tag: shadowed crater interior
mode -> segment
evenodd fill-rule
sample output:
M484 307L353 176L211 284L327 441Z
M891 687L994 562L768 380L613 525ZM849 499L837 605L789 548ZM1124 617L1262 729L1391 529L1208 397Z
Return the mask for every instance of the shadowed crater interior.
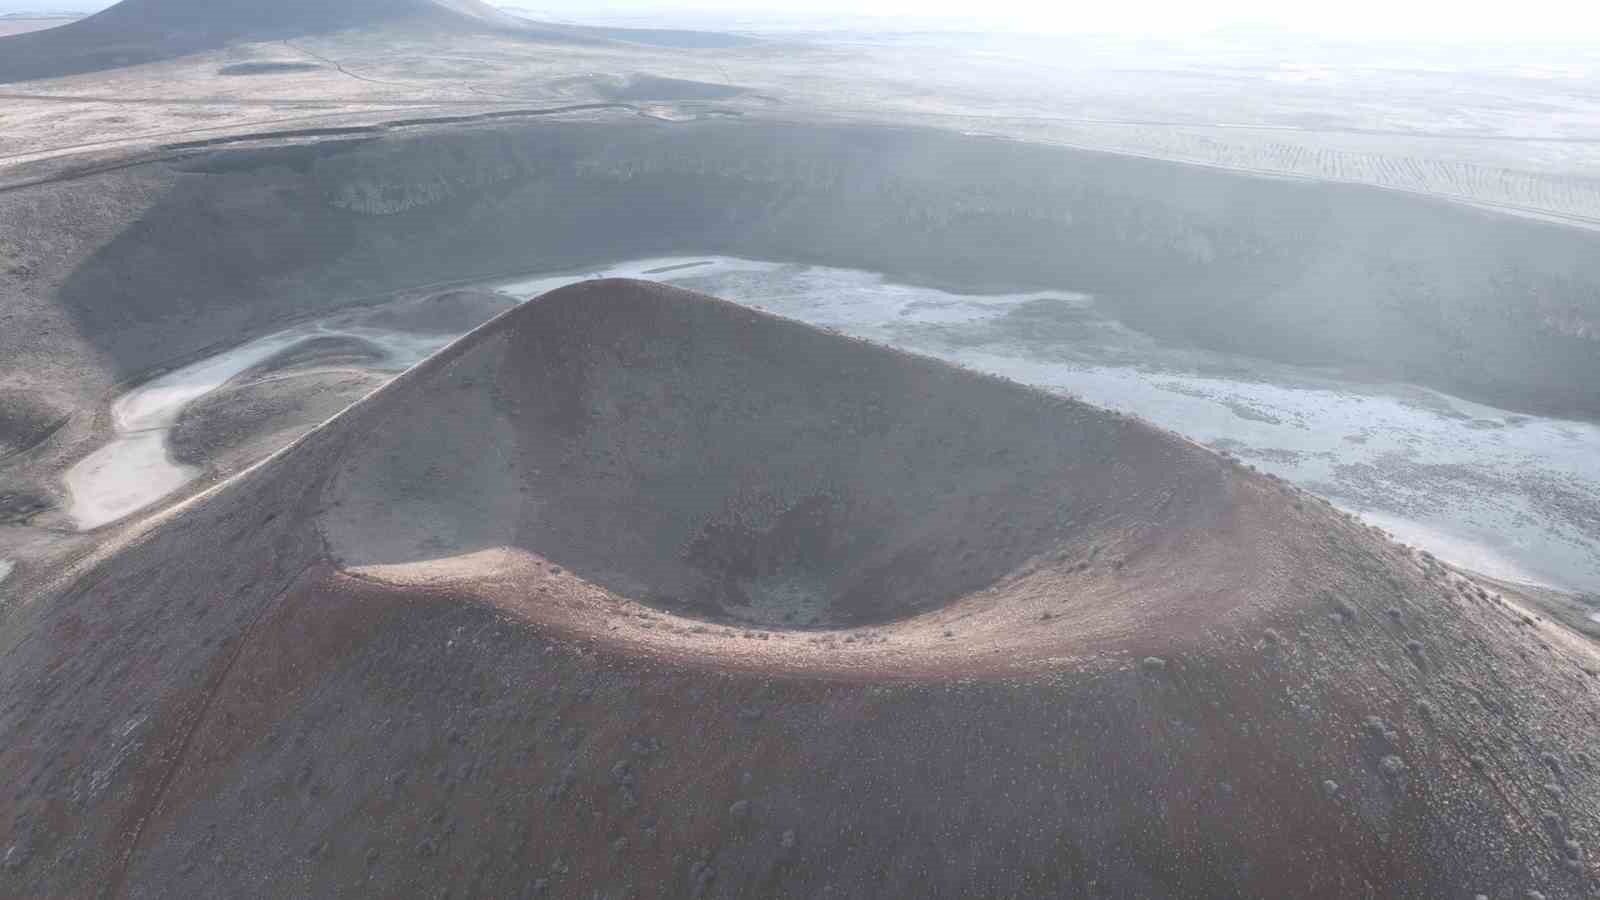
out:
M1087 543L1134 494L1179 486L1168 441L1109 412L683 291L637 282L603 281L567 288L530 303L470 337L425 377L406 378L407 414L388 416L346 454L330 488L322 525L334 553L347 567L420 566L496 547L524 550L631 599L688 615L791 627L877 624L915 615L980 590L1042 556ZM1191 479L1184 491L1204 490L1216 479Z

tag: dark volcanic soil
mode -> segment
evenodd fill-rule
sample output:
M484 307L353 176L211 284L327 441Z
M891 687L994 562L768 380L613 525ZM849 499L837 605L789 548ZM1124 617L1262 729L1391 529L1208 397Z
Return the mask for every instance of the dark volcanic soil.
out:
M183 896L1140 897L1589 897L1600 835L1600 659L1591 643L1387 541L1310 497L1147 426L1075 403L667 288L601 281L561 290L486 325L269 461L172 513L115 534L102 552L49 581L24 573L35 601L9 609L0 661L3 790L0 794L0 879L12 896ZM800 592L817 624L730 625L743 610Z

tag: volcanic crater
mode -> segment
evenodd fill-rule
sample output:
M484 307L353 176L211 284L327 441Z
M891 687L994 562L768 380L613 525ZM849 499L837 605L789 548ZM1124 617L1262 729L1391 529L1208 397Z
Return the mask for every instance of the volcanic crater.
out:
M15 774L8 839L22 862L9 875L27 896L303 895L341 884L354 893L667 897L1364 896L1583 896L1600 776L1582 741L1600 719L1594 646L1284 483L1154 427L1078 402L662 285L603 279L559 289L495 317L251 469L117 534L55 577L50 602L19 608L19 640L0 662L19 699L0 708L0 766Z
M410 403L443 415L389 415L345 455L325 497L321 526L333 554L348 570L381 579L418 583L461 570L450 564L491 550L564 571L621 599L685 618L764 628L832 629L892 625L891 633L1010 616L1018 603L1046 622L1062 610L1035 608L1065 578L1085 595L1102 575L1127 583L1137 572L1171 564L1180 536L1202 543L1226 492L1223 464L1210 453L1114 413L665 286L602 279L557 291L485 327Z
M531 300L445 288L681 253L646 275L711 266L701 254L854 268L952 290L1083 290L1127 328L1194 349L1335 366L1538 414L1600 415L1592 310L1600 258L1593 232L1441 202L1415 187L1589 223L1593 197L1503 171L1457 195L1478 165L1381 165L1365 186L1256 174L1337 172L1352 156L1259 171L1247 142L1243 172L1088 149L1029 99L1011 125L987 88L938 114L937 95L883 80L881 58L724 35L535 24L475 0L129 0L95 16L0 43L0 82L82 79L21 89L0 251L0 467L0 895L23 897L1251 897L1593 897L1600 835L1600 655L1592 641L1537 615L1520 590L1453 569L1295 488L1144 421L659 284L594 280ZM226 362L200 401L145 407L146 501L78 519L69 474L122 440L117 409L185 385L183 360ZM990 328L1009 341L1072 338L1086 325L1031 305Z

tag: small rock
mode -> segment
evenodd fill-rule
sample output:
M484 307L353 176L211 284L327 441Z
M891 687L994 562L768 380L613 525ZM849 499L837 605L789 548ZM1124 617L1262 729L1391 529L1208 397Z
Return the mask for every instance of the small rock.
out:
M1385 720L1377 716L1368 716L1363 723L1368 733L1385 744L1391 746L1397 742L1399 737L1398 732L1391 728Z
M796 843L796 835L793 829L784 831L780 838L780 846L785 849L792 849Z
M1148 672L1160 672L1165 670L1167 665L1166 661L1161 658L1152 656L1144 659L1141 665Z
M24 867L31 857L31 848L19 842L8 849L3 860L3 867L9 871L17 871Z
M635 777L630 762L626 760L621 760L614 764L610 771L610 776L613 783L622 786L630 786L635 783Z
M1550 769L1552 773L1558 776L1562 775L1563 769L1560 759L1554 754L1548 751L1540 754L1541 761Z
M741 799L733 803L729 808L729 815L736 820L742 820L748 817L750 810L750 804L748 800Z
M1325 780L1323 783L1323 788L1326 794L1331 797L1337 795L1340 789L1338 783L1332 780Z

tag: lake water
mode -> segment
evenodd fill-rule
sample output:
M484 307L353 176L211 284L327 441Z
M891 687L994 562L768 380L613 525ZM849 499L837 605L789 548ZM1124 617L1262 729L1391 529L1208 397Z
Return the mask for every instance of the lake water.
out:
M1295 482L1438 556L1492 576L1567 590L1600 592L1600 428L1586 423L1519 415L1412 386L1359 383L1325 371L1176 347L1124 327L1101 312L1091 297L1063 290L977 297L894 283L869 272L718 257L675 257L631 261L592 271L504 280L491 286L523 300L587 277L636 277L664 281L864 338L920 352L1141 416ZM248 343L166 375L127 394L114 408L118 437L67 474L74 519L86 529L151 506L199 474L170 460L165 437L185 405L279 351L318 336L355 336L383 349L382 369L397 370L424 357L450 338L351 328L332 318Z
M63 476L71 500L66 511L80 530L93 529L149 507L198 478L201 470L174 461L168 446L169 434L185 407L252 367L299 344L319 338L346 337L359 339L378 350L382 359L373 368L398 372L414 364L454 339L456 335L420 335L379 329L342 327L326 322L317 322L260 338L167 373L130 391L112 404L114 439L71 467Z

